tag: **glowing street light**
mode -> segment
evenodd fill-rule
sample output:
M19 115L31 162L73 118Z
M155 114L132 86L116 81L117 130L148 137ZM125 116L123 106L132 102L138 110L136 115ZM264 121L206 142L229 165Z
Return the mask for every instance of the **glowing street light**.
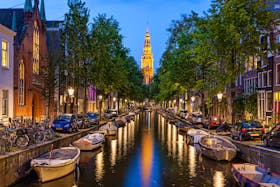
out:
M221 102L223 97L223 93L221 92L220 91L217 95L218 101Z
M113 97L113 101L116 102L116 97Z
M74 89L71 87L69 87L68 90L69 95L71 98L74 94Z
M192 96L191 99L192 102L196 101L195 100L195 96Z

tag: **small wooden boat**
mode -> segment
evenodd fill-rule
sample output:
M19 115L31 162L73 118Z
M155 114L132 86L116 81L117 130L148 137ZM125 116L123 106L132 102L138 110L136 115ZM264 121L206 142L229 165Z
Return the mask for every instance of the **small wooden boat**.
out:
M31 166L36 172L39 177L40 182L45 182L60 178L67 175L75 170L78 166L80 154L80 150L78 148L74 147L61 147L63 148L53 150L44 154L43 154L36 158L31 160Z
M190 144L197 144L202 137L206 135L210 135L207 132L199 129L189 128L187 131L187 143Z
M232 168L231 169L235 180L242 186L264 187L280 187L280 175L277 173L271 172L270 169L267 169L257 165L249 163L239 163L235 164L232 164Z
M93 134L89 134L81 138L74 142L73 141L73 145L77 147L81 150L84 151L88 151L101 147L103 142L104 142L105 138L103 134L99 133L91 133Z
M199 141L199 143L201 150L202 155L203 155L209 158L219 161L223 160L227 161L231 161L234 157L235 158L237 152L237 148L233 143L226 139L218 136L210 135L206 135L202 137L201 137Z
M115 122L108 122L108 123L100 127L99 129L102 133L103 131L105 135L110 135L108 136L112 135L116 135L117 133L117 129L118 129L116 125L115 126Z
M115 119L115 123L117 127L124 127L125 126L127 121L125 117L117 117L119 118Z

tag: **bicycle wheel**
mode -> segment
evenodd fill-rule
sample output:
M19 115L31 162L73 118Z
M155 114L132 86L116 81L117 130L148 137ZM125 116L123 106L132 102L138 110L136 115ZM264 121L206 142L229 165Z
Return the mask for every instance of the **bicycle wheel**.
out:
M18 136L15 141L16 145L17 146L21 148L25 148L29 143L29 138L25 135L21 136Z
M45 135L47 140L51 140L54 139L55 134L53 130L52 129L48 129L45 131Z
M33 136L34 142L37 143L43 143L45 140L45 136L44 132L37 131L39 132L35 132L35 134Z

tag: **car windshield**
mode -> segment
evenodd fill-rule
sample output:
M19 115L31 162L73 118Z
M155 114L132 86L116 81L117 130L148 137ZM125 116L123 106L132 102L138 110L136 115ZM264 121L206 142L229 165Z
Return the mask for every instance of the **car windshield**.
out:
M243 122L243 127L246 128L262 128L262 125L258 122L245 122L244 124Z
M58 119L61 120L70 121L71 120L71 116L69 115L60 115Z

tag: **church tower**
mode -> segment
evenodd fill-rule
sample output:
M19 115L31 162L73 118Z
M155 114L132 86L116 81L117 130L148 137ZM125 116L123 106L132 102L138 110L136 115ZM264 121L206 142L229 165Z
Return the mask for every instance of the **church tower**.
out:
M153 76L154 71L153 60L154 62L153 55L151 50L150 35L150 34L147 26L146 31L144 45L143 51L141 59L141 69L144 76L144 80L142 81L147 85L149 85L151 83Z

